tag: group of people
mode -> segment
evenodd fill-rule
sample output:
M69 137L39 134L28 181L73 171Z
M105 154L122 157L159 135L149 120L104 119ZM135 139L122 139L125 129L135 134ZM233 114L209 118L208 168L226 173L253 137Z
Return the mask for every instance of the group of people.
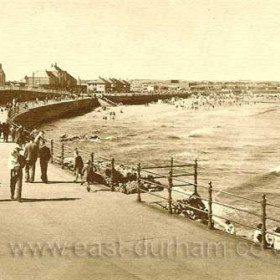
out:
M89 193L90 189L91 191L90 184L94 182L97 175L96 176L97 169L96 165L90 160L87 161L85 165L83 161L83 160L79 153L78 149L76 148L74 151L74 166L75 178L74 182L78 182L79 176L81 179L81 184L82 186L85 182L87 185L87 190Z
M8 142L8 140L10 132L10 126L8 122L5 122L1 123L0 121L0 137L1 137L3 133L3 138L4 142Z
M7 143L10 141L15 143L22 147L23 146L27 143L30 135L30 132L26 130L21 126L15 127L17 126L12 125L7 122L0 122L0 136L1 138L3 134L3 141Z
M23 170L25 169L25 183L34 183L35 178L36 163L39 157L41 172L41 178L44 183L48 183L48 179L47 174L48 163L51 158L51 153L50 149L46 146L46 142L44 138L44 132L42 131L37 133L30 133L29 138L29 143L22 145L17 145L13 150L9 158L8 166L10 170L10 180L11 200L18 200L20 203L22 196Z
M267 247L272 249L279 250L280 250L280 227L275 227L269 230L266 230L265 239ZM253 242L259 244L263 243L262 242L263 237L262 228L262 224L258 224L256 229L253 234ZM236 234L236 230L235 227L231 221L227 220L226 221L224 227L224 231L230 234Z
M268 248L272 248L276 250L280 250L280 227L275 227L270 230L266 230L265 239L266 243ZM263 225L262 224L258 224L253 236L253 240L254 242L259 244L262 243L262 238L263 234L262 233L262 229Z

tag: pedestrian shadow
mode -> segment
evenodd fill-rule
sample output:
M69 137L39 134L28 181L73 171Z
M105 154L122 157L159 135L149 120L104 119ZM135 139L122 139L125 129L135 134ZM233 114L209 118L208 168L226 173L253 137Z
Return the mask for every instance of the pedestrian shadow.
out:
M0 199L0 202L9 202L13 200L10 199Z
M45 183L41 181L35 181L37 182L32 182L32 184L41 184L45 185L54 184L63 184L61 183L71 184L69 183L78 184L72 181L48 181L48 183Z
M55 184L60 183L58 184L64 183L68 184L66 183L70 184L68 183L78 184L72 180L73 181L50 181L46 184Z
M81 198L57 198L43 199L39 199L27 198L23 198L22 197L21 202L40 202L55 201L71 201L78 200Z

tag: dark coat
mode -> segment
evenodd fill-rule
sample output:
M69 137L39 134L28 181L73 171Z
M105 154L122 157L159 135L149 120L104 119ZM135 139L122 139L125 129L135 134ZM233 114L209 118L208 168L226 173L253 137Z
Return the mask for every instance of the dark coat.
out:
M36 162L36 161L38 157L38 146L34 143L29 143L25 146L24 155L25 157L28 162Z
M44 146L39 149L39 153L40 161L44 161L48 162L49 161L51 157L51 153L50 149L46 146Z

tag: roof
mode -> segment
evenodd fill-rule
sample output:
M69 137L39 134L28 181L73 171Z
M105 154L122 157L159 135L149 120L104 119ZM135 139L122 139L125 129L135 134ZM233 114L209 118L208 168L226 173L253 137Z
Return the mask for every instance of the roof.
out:
M52 77L57 78L56 74L55 76L54 73L50 71L46 71L48 75Z
M46 70L38 70L33 73L35 74L31 76L34 77L32 76L37 77L48 78L49 76Z
M125 80L121 80L124 81L122 82L128 85L129 85L131 84L127 81Z

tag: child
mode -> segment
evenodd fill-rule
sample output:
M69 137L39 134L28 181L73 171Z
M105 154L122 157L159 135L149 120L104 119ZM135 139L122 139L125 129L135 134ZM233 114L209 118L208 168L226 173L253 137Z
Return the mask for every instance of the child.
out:
M92 160L88 160L88 161L84 167L82 173L87 183L87 191L90 192L90 182L91 184L94 180L94 175L97 170L96 166L90 161ZM85 182L80 183L82 184Z
M228 220L227 219L225 223L225 227L224 231L230 234L231 234L235 235L236 233L234 225Z
M83 180L83 175L82 173L84 165L82 157L79 155L79 151L76 149L75 148L74 155L74 164L75 178L74 182L77 182L78 180L79 174L81 178L81 183Z

